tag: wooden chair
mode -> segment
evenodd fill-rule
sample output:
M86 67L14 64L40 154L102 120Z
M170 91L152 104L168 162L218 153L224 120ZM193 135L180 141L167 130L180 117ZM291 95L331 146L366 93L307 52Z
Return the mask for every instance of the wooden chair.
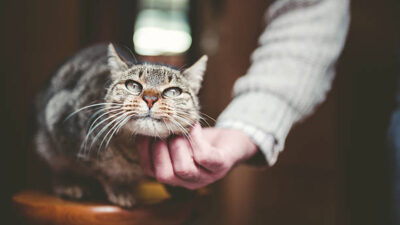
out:
M141 188L140 197L141 205L132 209L125 209L104 203L92 202L81 202L65 200L54 195L41 191L23 191L14 195L12 201L16 214L23 224L36 225L107 225L113 224L120 225L178 225L187 224L196 219L196 215L198 215L200 210L200 199L204 199L205 194L204 190L192 198L183 200L172 199L159 183L147 183Z

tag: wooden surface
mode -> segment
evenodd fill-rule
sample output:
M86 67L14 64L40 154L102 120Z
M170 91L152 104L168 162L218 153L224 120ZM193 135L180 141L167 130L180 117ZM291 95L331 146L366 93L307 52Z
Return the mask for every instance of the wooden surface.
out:
M92 202L79 202L66 200L44 192L36 191L23 191L14 195L12 199L15 211L20 220L25 224L33 224L42 225L46 224L57 225L85 225L89 224L94 225L105 225L114 224L123 225L127 224L132 225L157 225L161 224L166 225L174 225L183 224L193 218L195 211L196 199L176 201L169 199L164 199L163 194L157 193L158 203L153 197L152 201L137 207L129 210L104 203Z

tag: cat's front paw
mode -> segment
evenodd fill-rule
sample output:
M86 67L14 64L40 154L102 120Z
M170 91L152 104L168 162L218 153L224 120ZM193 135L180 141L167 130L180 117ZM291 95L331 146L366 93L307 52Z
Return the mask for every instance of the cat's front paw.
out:
M126 208L131 208L135 206L136 204L137 203L135 198L132 193L124 192L120 192L118 193L107 193L108 199L110 202L121 207Z
M83 188L81 186L77 185L59 185L55 187L54 188L54 192L59 196L71 199L79 200L83 198L84 194Z

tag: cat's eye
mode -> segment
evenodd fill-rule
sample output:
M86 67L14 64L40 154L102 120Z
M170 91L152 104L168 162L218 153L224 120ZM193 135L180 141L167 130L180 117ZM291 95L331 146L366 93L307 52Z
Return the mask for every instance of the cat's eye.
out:
M182 90L181 89L176 87L171 87L173 88L169 88L163 91L163 95L167 97L175 97L179 96L182 92Z
M131 80L127 80L125 83L126 88L131 92L132 92L136 94L137 94L141 93L142 89L142 85L135 81Z

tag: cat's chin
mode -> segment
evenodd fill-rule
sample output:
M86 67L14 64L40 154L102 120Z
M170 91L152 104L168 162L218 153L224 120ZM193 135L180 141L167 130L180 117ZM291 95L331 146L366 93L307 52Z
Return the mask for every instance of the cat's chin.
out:
M129 121L123 128L127 129L136 134L148 136L158 137L165 138L167 137L171 134L165 124L162 121L150 118L140 118L142 119L133 120Z

